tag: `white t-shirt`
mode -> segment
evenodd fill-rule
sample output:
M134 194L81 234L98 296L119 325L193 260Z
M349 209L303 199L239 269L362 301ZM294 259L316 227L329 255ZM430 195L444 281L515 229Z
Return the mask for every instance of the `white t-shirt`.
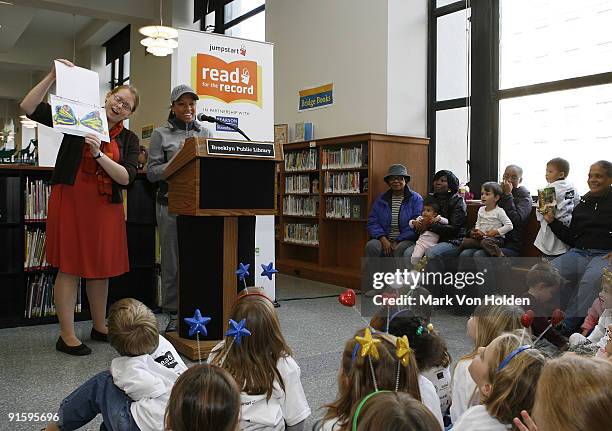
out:
M477 386L470 374L468 368L472 361L472 359L462 359L456 365L452 381L452 402L450 408L450 414L452 422L456 423L460 416L469 408L475 405L479 404Z
M284 383L285 391L283 391L279 383L275 380L273 392L270 399L266 401L266 394L251 395L241 392L241 402L240 429L248 431L279 431L285 429L285 424L292 426L302 422L311 414L300 379L301 370L292 357L288 356L279 359L276 365ZM224 344L221 341L211 352L208 358L209 364L213 359Z
M505 431L513 428L511 424L505 425L488 413L485 405L478 405L468 409L459 419L456 424L453 425L452 431Z
M511 221L504 210L498 206L488 212L485 206L481 206L478 211L477 220L474 227L485 233L490 230L496 229L502 237L513 229L513 225Z
M436 392L436 389L432 382L425 377L419 373L418 380L418 384L421 398L421 402L429 409L438 421L443 429L444 426L442 415L440 407L440 400Z
M443 414L447 412L451 404L451 375L449 367L444 368L442 367L433 367L420 373L432 383L436 390L436 392L440 402L440 407Z
M158 348L152 353L133 357L122 356L112 360L110 369L114 384L126 393L134 401L129 408L135 422L142 431L158 431L164 428L164 416L171 390L179 375L188 369L185 364L171 344L160 335Z

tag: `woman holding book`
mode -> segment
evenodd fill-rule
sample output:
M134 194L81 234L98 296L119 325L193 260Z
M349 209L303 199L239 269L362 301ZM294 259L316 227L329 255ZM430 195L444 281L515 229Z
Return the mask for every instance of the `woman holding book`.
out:
M574 208L569 226L564 225L552 212L548 212L543 216L553 233L562 241L571 247L566 253L551 262L557 268L563 278L567 280L564 300L569 300L565 312L566 317L563 323L563 334L569 335L578 330L586 315L589 307L597 296L600 289L600 282L604 267L612 264L612 163L606 160L600 160L591 165L588 177L589 192L581 198L579 203Z
M139 101L138 93L134 87L123 85L115 88L106 95L105 108L109 128L110 142L102 142L97 135L89 134L84 137L64 134L51 180L52 189L48 204L45 251L47 261L58 270L54 287L54 299L60 326L60 335L56 344L56 349L67 354L80 356L90 354L92 350L77 338L74 328L74 313L80 278L86 279L86 288L93 324L90 338L100 341L107 341L107 329L105 320L108 291L108 279L129 271L129 266L122 189L132 183L136 175L136 168L139 152L139 141L136 135L124 127L123 123L137 108ZM52 108L43 100L56 78L55 66L25 97L20 105L30 119L52 128ZM67 60L58 60L70 67L75 66Z

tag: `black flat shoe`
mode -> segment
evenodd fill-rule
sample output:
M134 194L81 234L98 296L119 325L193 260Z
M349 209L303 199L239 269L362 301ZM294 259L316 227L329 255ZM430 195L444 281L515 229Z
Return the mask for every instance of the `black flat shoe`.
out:
M56 344L56 350L70 355L77 356L84 356L88 355L92 353L92 351L89 347L82 343L77 346L68 346L64 341L60 335Z
M92 340L104 342L108 342L108 334L105 334L98 331L94 328L92 326L90 337Z

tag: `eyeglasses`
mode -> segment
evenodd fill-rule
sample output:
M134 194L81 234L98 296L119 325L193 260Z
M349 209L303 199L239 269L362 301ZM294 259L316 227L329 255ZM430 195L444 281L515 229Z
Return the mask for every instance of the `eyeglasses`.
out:
M120 97L115 94L112 94L113 98L117 104L122 110L131 112L132 110L132 106L131 108L130 104L125 101Z
M389 177L388 178L388 182L392 182L396 181L400 182L404 180L404 177L402 176L391 176Z

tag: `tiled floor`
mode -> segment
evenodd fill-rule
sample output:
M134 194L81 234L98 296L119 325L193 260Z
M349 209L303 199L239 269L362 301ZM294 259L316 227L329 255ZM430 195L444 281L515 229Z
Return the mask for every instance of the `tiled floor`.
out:
M58 333L57 324L33 327L0 330L0 344L3 350L0 376L2 396L0 400L0 431L36 430L42 428L42 423L23 423L9 422L8 413L55 413L61 400L83 381L109 366L111 359L117 355L108 344L91 341L86 341L95 353L86 357L71 357L55 351L54 346ZM309 430L313 421L323 414L319 407L333 400L336 393L336 378L341 351L345 342L359 328L364 326L364 320L357 310L341 306L335 297L317 298L321 296L336 295L343 290L337 287L282 275L277 276L277 298L282 306L277 309L284 334L302 371L302 381L313 415L307 421L305 429ZM468 351L470 346L465 334L466 318L442 312L435 312L432 320L441 334L445 337L452 357L457 358ZM89 339L90 322L81 322L76 324L79 335L84 341ZM86 430L98 430L100 420L88 424ZM167 320L166 316L158 314L160 329L164 328Z

